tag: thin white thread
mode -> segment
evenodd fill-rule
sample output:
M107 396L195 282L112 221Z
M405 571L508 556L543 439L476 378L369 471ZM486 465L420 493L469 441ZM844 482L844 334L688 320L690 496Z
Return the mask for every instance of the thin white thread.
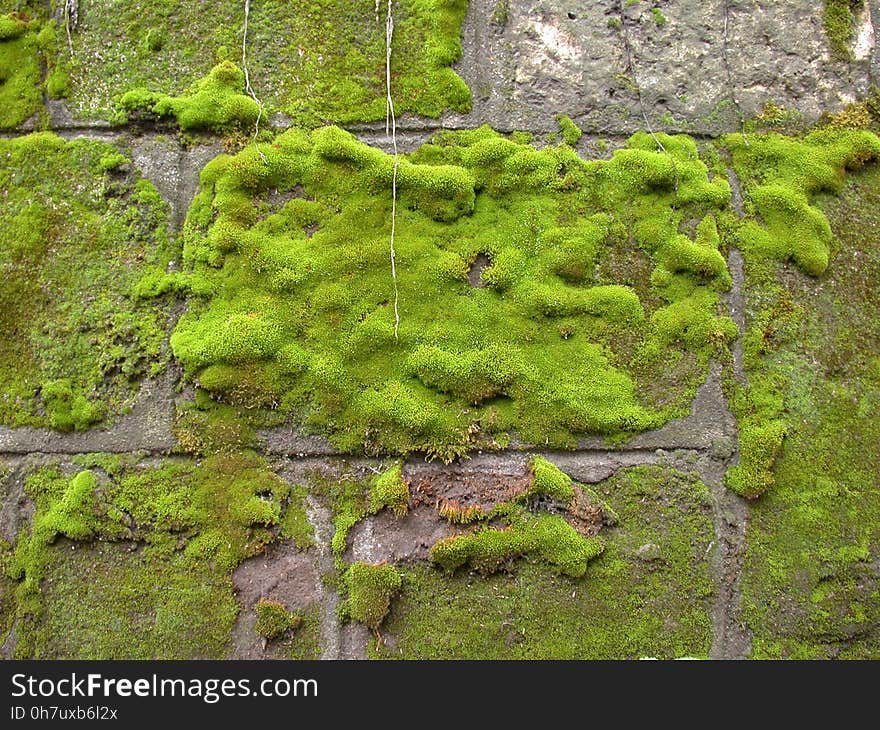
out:
M391 91L391 51L394 25L392 11L392 0L388 0L386 19L386 134L391 133L394 160L392 176L392 204L390 242L390 256L394 295L394 339L398 342L399 321L399 293L396 266L395 240L396 224L397 178L399 161L396 134L396 122Z
M244 15L244 24L242 42L242 65L244 73L246 85L246 91L258 105L258 115L255 124L255 128L252 142L256 148L263 162L269 164L265 155L256 143L259 132L259 127L263 111L263 105L261 101L255 93L251 85L247 63L247 41L250 6L250 0L245 0Z

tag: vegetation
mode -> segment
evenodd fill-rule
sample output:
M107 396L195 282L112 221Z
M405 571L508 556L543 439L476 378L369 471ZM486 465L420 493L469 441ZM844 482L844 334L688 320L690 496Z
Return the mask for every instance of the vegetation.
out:
M485 527L474 532L445 539L435 544L431 549L431 560L451 572L462 566L468 565L481 572L492 573L512 559L524 556L536 556L564 574L574 577L583 576L589 562L604 550L604 542L598 538L581 536L563 517L555 515L533 516L522 510L512 510L505 516L509 526L503 529Z
M15 591L18 657L137 658L222 657L239 608L232 592L231 572L242 559L257 554L276 538L276 526L283 521L289 487L267 469L263 460L252 454L209 457L199 464L187 461L168 461L156 467L119 457L90 457L82 462L90 468L70 474L54 466L35 472L27 480L26 491L37 507L29 531L20 535L6 566L9 576L18 582Z
M619 524L603 532L606 550L592 559L586 576L574 578L548 571L541 555L533 554L506 566L506 570L484 574L443 572L418 564L402 569L402 587L384 623L384 631L396 639L372 650L374 656L391 658L520 659L583 659L706 656L709 652L713 587L707 554L714 536L708 491L697 479L664 468L645 467L625 470L596 486L599 497L610 502L619 514ZM654 545L656 555L645 557L644 545Z
M302 618L288 611L281 602L261 598L254 607L257 618L255 629L258 634L268 640L274 640L284 636L287 632L298 629L302 622Z
M575 146L583 135L582 131L567 115L560 115L555 118L559 126L563 141L570 146Z
M512 428L536 443L570 447L582 432L627 433L653 427L683 412L709 360L736 334L732 321L716 315L718 292L730 286L712 213L730 199L725 179L709 180L692 139L665 137L665 154L650 135L637 135L609 161L583 162L568 146L537 149L487 129L444 134L401 163L397 180L401 203L397 223L401 321L399 339L394 340L387 244L391 158L332 126L309 133L291 129L269 143L215 159L203 172L201 189L188 215L184 246L185 272L167 276L156 270L145 277L142 292L188 289L192 305L172 336L171 346L191 378L220 401L292 415L345 451L408 453L417 450L447 458L479 446L498 447ZM663 408L641 403L634 375L645 381L679 363L689 364L676 388L663 388ZM480 289L468 286L467 269L480 253L491 259ZM652 259L657 263L650 284L617 267ZM625 263L614 259L616 247L631 234L641 252ZM694 241L677 231L686 214L703 220ZM276 189L283 203L268 202Z
M232 63L227 61L214 67L208 76L194 83L189 94L181 97L173 97L162 94L154 94L143 88L134 89L121 96L118 105L124 116L118 121L125 121L125 115L147 112L160 117L173 116L183 131L200 130L220 132L234 128L249 128L255 123L260 113L259 104L245 93L245 79L243 71Z
M792 334L798 315L785 291L774 282L774 262L791 260L805 273L815 277L823 274L828 266L832 232L825 214L811 203L819 193L839 193L846 169L855 169L880 157L880 139L864 130L824 128L799 139L772 134L750 136L748 146L741 136L729 135L723 142L731 153L736 172L744 184L748 217L737 233L737 241L746 261L748 282L756 302L743 343L743 363L749 381L747 389L735 388L732 406L740 424L740 462L727 473L728 486L744 496L755 498L774 484L773 467L789 426L785 417L787 379L775 365L779 344Z
M357 561L347 568L345 575L345 583L347 595L342 612L372 629L377 630L387 614L393 597L401 587L401 577L394 567L387 565L371 565Z
M754 655L766 658L877 658L880 647L876 558L880 544L880 448L876 425L880 412L880 307L874 291L880 268L880 172L875 165L852 174L838 196L824 195L814 201L829 219L834 234L827 273L817 282L782 268L774 268L771 278L753 284L754 297L783 312L765 324L768 344L764 368L776 378L785 401L787 435L772 467L773 488L752 506L742 589L745 616L754 636Z
M69 69L69 98L76 113L91 117L112 116L120 99L125 112L150 100L177 99L164 109L177 117L179 106L189 107L183 116L191 122L200 118L213 94L212 67L241 62L244 3L159 1L137 5L121 0L96 0L79 6L79 31L72 35L73 52L62 46L61 60ZM325 120L344 123L385 119L385 9L378 14L373 0L270 0L251 4L248 25L247 65L253 88L270 109L286 112L298 125L315 126ZM395 4L395 28L392 51L392 90L396 113L410 112L437 118L444 110L469 111L470 90L451 68L460 55L460 28L467 8L466 0L398 0ZM248 116L253 108L242 99L230 100L232 117ZM175 96L191 86L199 98L196 102ZM216 126L217 116L211 111L211 126Z
M846 61L852 59L851 41L854 33L855 15L864 9L864 0L824 0L824 25L832 52L838 59Z
M0 213L0 260L4 280L0 286L0 423L15 425L45 425L64 430L85 429L129 405L141 378L158 375L167 359L162 347L169 316L161 302L138 300L131 296L133 284L142 276L145 264L164 268L171 255L167 229L167 206L151 184L130 172L127 159L109 144L85 140L66 142L52 133L39 133L0 141L0 187L4 192L4 204Z
M11 129L30 121L39 129L47 122L47 114L43 102L43 92L53 99L66 96L68 92L68 77L66 67L58 61L57 54L59 46L55 20L47 18L47 4L33 0L23 2L3 3L0 7L0 129Z

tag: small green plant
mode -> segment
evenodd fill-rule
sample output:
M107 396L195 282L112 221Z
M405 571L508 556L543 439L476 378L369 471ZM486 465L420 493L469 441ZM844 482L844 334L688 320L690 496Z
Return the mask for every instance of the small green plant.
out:
M558 115L555 120L559 126L563 141L570 146L575 147L583 134L582 130L566 115Z
M409 489L402 477L402 464L398 464L384 471L372 480L370 488L370 513L376 513L386 507L392 510L397 517L403 517L407 512L409 500Z
M864 7L864 0L824 0L824 23L827 36L834 56L841 60L852 60L852 55L850 44L854 31L855 17Z
M259 114L259 106L245 91L244 72L231 62L225 61L214 67L208 76L196 82L186 96L176 97L153 93L143 88L134 89L120 96L117 107L124 116L140 111L151 112L160 117L174 117L183 131L198 130L221 132L237 128L251 128Z
M347 594L343 609L346 614L376 632L389 611L392 599L402 586L401 576L393 566L385 564L373 565L357 561L348 567L344 575L344 582Z
M659 27L664 27L667 23L667 19L660 8L655 6L656 7L652 7L651 11L655 24Z
M289 632L298 629L302 622L302 618L298 615L287 610L283 604L277 601L265 599L261 599L253 606L257 616L255 627L256 632L264 638L271 641L280 638Z
M585 574L588 563L604 550L604 543L599 537L584 537L561 516L554 514L535 515L518 508L509 508L505 516L508 526L502 529L484 526L473 532L444 539L434 544L430 552L431 560L450 573L461 567L468 566L481 572L490 573L497 571L508 561L525 556L530 556L543 561L570 577L580 577Z

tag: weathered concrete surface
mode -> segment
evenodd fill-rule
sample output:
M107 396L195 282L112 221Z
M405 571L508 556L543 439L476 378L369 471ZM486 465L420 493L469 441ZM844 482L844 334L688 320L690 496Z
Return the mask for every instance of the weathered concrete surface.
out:
M148 380L143 383L130 413L117 418L110 428L67 433L52 430L27 427L15 428L0 426L0 453L21 454L33 453L58 454L70 454L92 452L123 453L143 451L155 453L169 452L177 444L172 428L174 413L173 375L169 373L162 380Z
M171 222L175 231L179 231L182 227L188 208L198 190L200 170L223 149L218 142L184 147L173 137L149 135L137 135L131 137L128 142L133 154L133 162L143 175L153 183L171 207Z
M470 115L449 115L443 122L461 127L486 122L500 129L554 130L554 115L567 113L586 130L599 133L633 131L645 126L631 76L635 76L651 123L658 128L678 128L701 132L735 129L740 124L734 98L746 115L758 112L767 100L798 110L808 119L815 119L825 110L836 110L868 91L873 70L875 82L880 68L875 37L865 29L868 17L878 26L878 2L871 2L872 15L862 18L854 46L861 40L857 59L849 63L832 58L822 22L822 3L811 0L685 0L627 4L621 0L585 0L528 2L514 0L472 0L462 34L463 56L456 68L473 91L474 107ZM624 32L631 44L633 68L628 70L624 50ZM651 7L658 8L666 22L656 20ZM727 61L725 65L725 23L727 31Z
M265 554L244 561L234 570L233 579L238 601L241 607L232 636L232 649L230 659L255 659L272 657L266 643L255 631L256 613L253 606L262 599L279 601L290 611L304 610L322 599L323 588L313 550L300 550L287 541L271 546Z

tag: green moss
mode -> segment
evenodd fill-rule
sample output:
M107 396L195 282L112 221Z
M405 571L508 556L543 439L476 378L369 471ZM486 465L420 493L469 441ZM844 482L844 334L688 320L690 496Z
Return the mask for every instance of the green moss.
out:
M298 629L302 622L302 618L291 612L280 602L266 599L262 599L255 604L254 608L257 618L255 629L259 635L269 640L277 640L289 632Z
M864 7L864 0L824 0L824 26L833 55L841 60L852 60L853 56L850 44L854 34L855 14L862 11Z
M386 507L392 510L397 517L401 517L405 515L408 509L409 497L409 488L402 478L402 464L397 464L384 471L372 480L370 488L370 513L376 513Z
M238 609L232 590L231 572L241 560L259 553L273 540L289 490L256 456L244 454L209 457L199 464L179 460L154 466L101 459L100 464L110 472L81 471L70 476L52 467L32 474L25 487L36 508L29 532L21 533L6 570L18 582L15 590L18 631L17 655L21 657L138 658L222 657Z
M717 315L717 292L729 284L712 218L700 225L696 241L685 244L677 230L685 215L702 219L728 202L730 191L725 180L710 180L693 141L665 136L665 154L649 136L638 135L610 161L584 162L568 147L538 149L486 129L442 134L399 164L396 239L401 320L395 339L388 248L392 158L332 126L309 133L290 129L269 145L252 146L235 156L221 155L206 167L184 231L186 270L162 280L152 271L139 291L146 295L191 286L191 306L172 336L171 346L190 376L220 401L272 409L326 435L341 450L400 453L424 451L447 459L473 448L496 448L514 427L525 440L567 447L583 432L615 433L640 431L683 413L699 377L680 385L659 409L638 401L632 372L649 379L689 352L696 372L730 340L732 322ZM625 271L648 294L649 311L633 287L602 279L596 268L631 232L659 266L664 259L676 271L655 288ZM482 277L487 287L470 288L466 271L480 253L491 260ZM267 196L274 190L290 198L278 205ZM685 250L673 263L673 250Z
M139 87L120 96L118 107L127 117L136 112L149 112L161 117L174 117L183 131L203 130L217 132L227 131L234 128L249 128L255 123L260 113L259 104L245 93L245 79L243 71L232 63L227 61L214 67L206 77L194 83L187 95L176 97L152 93Z
M566 505L574 498L574 488L571 478L550 462L540 456L532 459L530 465L533 475L533 482L528 492L529 496L547 496Z
M765 493L774 483L773 468L791 421L786 415L789 400L785 391L786 353L797 337L795 327L803 315L803 307L796 307L787 293L775 280L774 263L791 260L804 272L816 278L827 271L833 238L830 224L823 211L814 205L818 195L839 193L847 170L857 169L880 156L880 140L868 131L827 127L800 138L787 138L776 134L750 135L748 147L741 137L728 136L724 143L731 151L735 169L745 186L749 216L735 235L746 260L747 286L761 303L749 318L743 348L743 362L748 381L748 389L734 388L732 407L740 425L740 462L727 473L727 486L750 499Z
M0 16L0 129L14 128L42 110L41 87L42 83L41 56L37 33L39 28L39 21L30 19L28 14L13 13L8 15Z
M761 353L765 372L776 377L777 398L784 399L787 435L772 467L773 488L752 506L743 578L743 605L747 623L755 635L755 656L774 658L876 658L880 652L880 591L875 563L880 552L880 455L876 425L880 412L880 307L874 292L880 267L880 170L875 165L852 175L838 196L825 196L818 200L834 231L829 266L820 284L783 270L769 271L766 280L753 280L751 297L776 304L772 314L757 318L755 341L764 343Z
M732 153L735 170L745 185L750 213L761 218L765 226L749 223L739 232L740 248L759 257L783 260L792 259L806 272L815 275L822 273L827 265L831 230L823 213L810 205L810 197L822 192L837 192L842 185L845 170L855 168L880 157L880 140L868 131L823 129L801 138L789 138L774 134L751 136L747 146L742 137L731 135L725 138L724 144Z
M496 571L509 561L524 556L531 556L544 561L566 575L573 577L583 576L589 562L603 551L605 543L599 538L582 536L564 519L556 515L541 515L537 517L515 509L504 516L509 525L503 529L484 527L473 532L444 539L432 546L430 553L432 561L450 573L465 565L487 574Z
M282 514L280 524L280 537L293 540L294 544L301 549L305 549L315 544L314 528L308 519L306 508L307 488L301 485L293 485L290 489L288 502Z
M85 428L127 407L141 378L156 375L163 367L162 343L168 315L163 303L131 300L129 291L147 263L163 267L172 254L167 231L167 206L150 183L118 168L124 158L114 146L89 140L66 142L51 133L41 133L0 141L0 186L6 192L0 218L0 266L4 271L0 295L0 422L13 425L46 425L65 430Z
M659 7L652 7L651 10L652 16L655 23L658 27L664 27L667 23L667 19Z
M430 567L415 565L404 568L402 587L382 627L387 640L383 646L368 649L382 658L510 659L614 659L650 656L664 658L708 655L711 638L713 587L707 551L714 540L709 493L700 482L665 469L651 467L624 470L596 487L601 499L609 501L619 514L619 525L603 531L606 550L591 560L586 575L575 579L548 569L540 555L520 559L501 571L486 575L462 572L449 574ZM654 547L653 555L646 555L645 545Z
M137 7L124 0L95 0L79 8L78 31L72 35L73 55L65 49L61 59L70 72L70 99L75 112L91 117L110 115L118 98L134 89L148 89L157 98L177 98L169 112L186 103L185 122L202 128L207 115L211 126L217 125L216 105L205 106L206 97L195 108L177 95L206 76L215 64L240 60L245 6L211 0L204 2L161 0ZM251 5L248 26L247 62L252 87L269 108L286 112L297 123L313 127L325 120L346 123L385 119L385 7L377 15L374 2L341 0L271 0ZM446 109L464 112L470 110L470 90L451 68L460 55L460 30L467 8L466 0L402 0L394 4L394 34L392 52L392 94L397 115L408 112L437 118ZM239 98L233 114L228 109L219 116L240 120L253 112L253 105Z
M347 595L343 608L345 614L358 621L374 631L378 629L388 612L392 599L401 587L401 577L396 569L389 565L371 565L357 561L347 568L344 577Z
M573 147L578 143L583 134L582 130L566 115L559 115L555 118L559 126L563 141L567 144Z

